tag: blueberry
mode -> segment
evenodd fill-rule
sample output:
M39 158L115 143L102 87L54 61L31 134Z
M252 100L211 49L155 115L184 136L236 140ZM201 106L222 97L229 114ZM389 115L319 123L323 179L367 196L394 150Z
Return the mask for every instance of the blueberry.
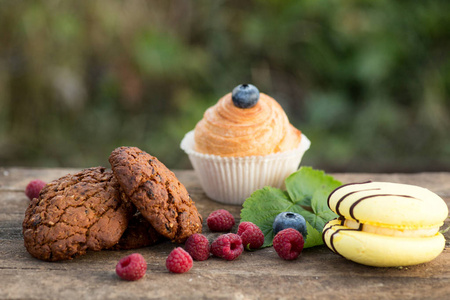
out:
M280 231L287 228L291 228L295 229L301 233L306 240L307 233L306 222L303 216L297 213L291 212L283 212L279 214L278 214L275 219L273 225L273 230L275 235Z
M235 106L241 108L250 108L254 106L258 102L259 98L259 90L254 86L250 84L241 84L234 88L232 92L232 100Z

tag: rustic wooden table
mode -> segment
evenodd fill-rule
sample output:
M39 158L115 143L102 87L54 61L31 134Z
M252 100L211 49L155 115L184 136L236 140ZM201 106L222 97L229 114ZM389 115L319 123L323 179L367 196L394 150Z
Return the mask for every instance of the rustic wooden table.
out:
M448 299L450 292L450 259L449 242L441 255L431 263L401 268L377 268L360 265L346 260L330 251L324 246L304 250L301 256L296 261L283 261L271 247L253 252L246 252L234 261L227 261L216 258L201 262L196 262L189 272L182 274L170 274L165 267L165 258L176 245L167 242L151 247L127 251L109 251L91 252L74 260L52 263L40 261L30 256L23 246L22 223L24 212L29 202L23 191L29 181L37 178L48 182L68 173L79 171L72 169L46 169L0 168L0 299L104 299L117 298L122 299L165 298L190 299L370 299ZM414 184L428 188L443 197L446 203L450 204L450 173L421 173L417 174L331 174L344 183L357 181L378 180ZM185 184L202 215L206 217L211 211L221 208L227 209L239 220L241 206L227 206L209 200L203 192L193 171L174 171L181 182ZM148 265L146 276L139 281L127 282L119 279L115 273L115 265L119 259L133 252L139 252L146 258ZM205 224L204 234L211 240L218 234L209 232ZM446 239L450 240L450 234L446 232Z

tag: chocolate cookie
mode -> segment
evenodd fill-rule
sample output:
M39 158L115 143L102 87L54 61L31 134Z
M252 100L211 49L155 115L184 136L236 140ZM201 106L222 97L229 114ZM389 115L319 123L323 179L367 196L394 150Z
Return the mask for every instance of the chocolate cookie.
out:
M118 243L111 248L111 250L124 250L135 249L154 245L163 240L163 238L143 216L138 212L133 217L130 221L126 230L120 239Z
M184 242L189 236L202 230L202 218L185 188L171 171L155 157L135 147L121 147L114 150L109 158L114 174L126 194L142 214L160 234L178 243Z
M84 170L73 175L69 174L46 185L42 190L39 197L32 200L26 211L23 226L24 243L27 250L31 255L41 260L52 261L71 259L77 256L85 254L87 250L99 250L111 247L117 243L124 232L135 210L134 206L128 200L124 193L120 191L120 187L112 172L102 167L97 167Z

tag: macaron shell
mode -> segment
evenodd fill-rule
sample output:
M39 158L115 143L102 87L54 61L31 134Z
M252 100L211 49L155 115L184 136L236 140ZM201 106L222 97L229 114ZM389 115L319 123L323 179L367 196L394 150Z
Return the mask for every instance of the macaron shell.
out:
M328 200L328 204L331 210L343 217L378 226L403 229L408 229L438 227L442 226L443 222L448 217L448 207L442 198L427 189L420 187L411 185L383 182L366 182L364 183L356 183L341 186L331 193Z
M445 246L445 239L443 235L439 233L431 237L419 238L402 238L373 234L342 226L340 220L336 219L326 223L323 232L323 238L326 245L333 251L352 261L369 266L382 267L390 267L414 265L429 262L438 256L443 250Z

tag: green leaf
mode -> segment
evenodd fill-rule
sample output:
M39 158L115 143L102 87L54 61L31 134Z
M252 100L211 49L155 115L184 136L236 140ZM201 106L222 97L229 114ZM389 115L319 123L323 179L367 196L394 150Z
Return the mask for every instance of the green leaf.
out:
M322 235L322 231L323 230L319 231L315 228L313 228L307 221L307 237L304 246L304 248L308 248L320 245L324 244L323 243Z
M279 189L271 187L265 187L254 192L244 203L241 212L241 222L248 221L254 223L260 228L264 235L265 241L262 247L266 247L271 246L274 235L272 225L275 218L280 212L287 211L304 211L301 207L297 206L292 202L287 193Z
M302 167L300 170L290 175L286 180L287 191L283 191L279 189L271 187L265 187L254 192L244 203L241 212L241 222L248 221L257 225L262 231L265 237L263 247L267 247L272 245L274 235L272 226L275 218L279 213L288 211L301 214L305 218L307 225L307 234L305 244L305 248L311 247L323 244L321 233L326 222L337 217L327 206L327 199L332 190L333 190L342 184L322 171L314 170L309 167Z
M336 188L340 186L342 183L336 180L332 176L324 174L324 171L319 170L315 170L310 167L301 167L299 171L295 172L289 176L286 180L286 188L289 195L291 199L295 202L305 206L311 206L311 200L313 196L317 191L322 190L328 194Z
M328 197L332 190L336 189L334 187L330 192L326 189L317 190L314 194L311 201L311 207L314 213L315 218L313 227L321 232L325 224L330 220L338 217L338 215L331 211L327 203Z

